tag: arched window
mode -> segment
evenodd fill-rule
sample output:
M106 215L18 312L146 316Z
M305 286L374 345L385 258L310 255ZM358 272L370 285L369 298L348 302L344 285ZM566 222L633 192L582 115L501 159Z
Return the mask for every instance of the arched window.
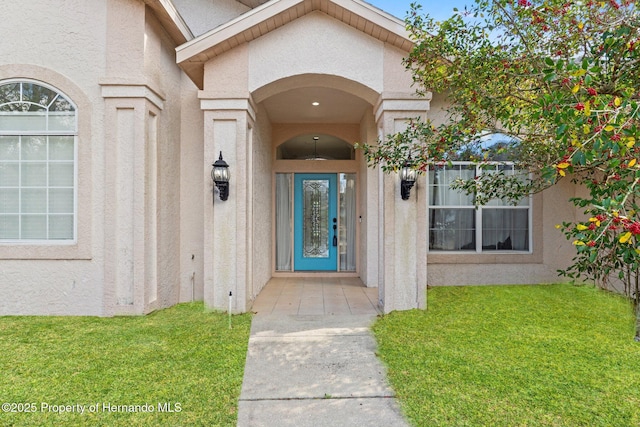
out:
M76 240L77 158L77 114L75 105L63 94L44 83L26 80L0 81L0 242L32 242L36 241L63 242L72 242Z

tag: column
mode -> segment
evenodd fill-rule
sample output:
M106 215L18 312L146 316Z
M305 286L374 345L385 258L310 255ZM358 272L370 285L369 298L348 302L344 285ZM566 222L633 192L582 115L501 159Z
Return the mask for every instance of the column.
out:
M210 309L227 311L229 307L229 293L233 294L231 312L238 313L247 311L252 270L251 220L253 207L251 189L252 175L252 130L255 120L255 109L250 98L208 98L206 94L201 93L201 107L204 112L204 179L206 183L204 193L204 303ZM212 163L219 158L220 151L229 165L230 179L228 200L224 201L220 199L211 177Z
M380 247L379 253L380 283L380 297L385 313L395 310L403 310L426 307L427 255L427 230L426 177L419 175L409 200L401 200L399 173L384 173L380 170L379 180L380 184L379 191L380 198L379 209ZM420 117L424 118L429 108L429 99L417 99L411 94L389 94L383 93L376 107L375 114L379 134L382 141L388 135L402 131L406 128L408 119Z
M157 143L157 121L164 102L163 97L144 84L127 84L102 82L102 95L105 100L105 151L104 155L105 169L105 298L108 315L125 315L144 314L157 308L158 265L157 230L158 178Z

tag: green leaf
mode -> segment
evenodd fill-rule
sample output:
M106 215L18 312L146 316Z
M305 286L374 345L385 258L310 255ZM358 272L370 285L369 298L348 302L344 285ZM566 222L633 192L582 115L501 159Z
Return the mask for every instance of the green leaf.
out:
M558 127L556 131L556 135L558 138L565 134L567 130L568 126L568 125L564 123L559 126Z
M573 160L573 164L583 166L587 164L587 159L585 154L583 151L579 151L574 153Z

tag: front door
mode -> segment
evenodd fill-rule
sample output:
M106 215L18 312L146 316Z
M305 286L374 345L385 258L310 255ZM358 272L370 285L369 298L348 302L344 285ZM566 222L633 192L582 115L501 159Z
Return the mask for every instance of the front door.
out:
M296 271L337 271L338 233L337 202L337 174L295 174L294 191L294 262Z

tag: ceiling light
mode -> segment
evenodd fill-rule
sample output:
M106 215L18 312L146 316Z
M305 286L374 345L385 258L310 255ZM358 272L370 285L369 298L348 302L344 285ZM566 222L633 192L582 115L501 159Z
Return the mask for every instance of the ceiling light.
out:
M311 103L313 104L311 105L315 106L319 106L320 104L319 102L315 101Z

